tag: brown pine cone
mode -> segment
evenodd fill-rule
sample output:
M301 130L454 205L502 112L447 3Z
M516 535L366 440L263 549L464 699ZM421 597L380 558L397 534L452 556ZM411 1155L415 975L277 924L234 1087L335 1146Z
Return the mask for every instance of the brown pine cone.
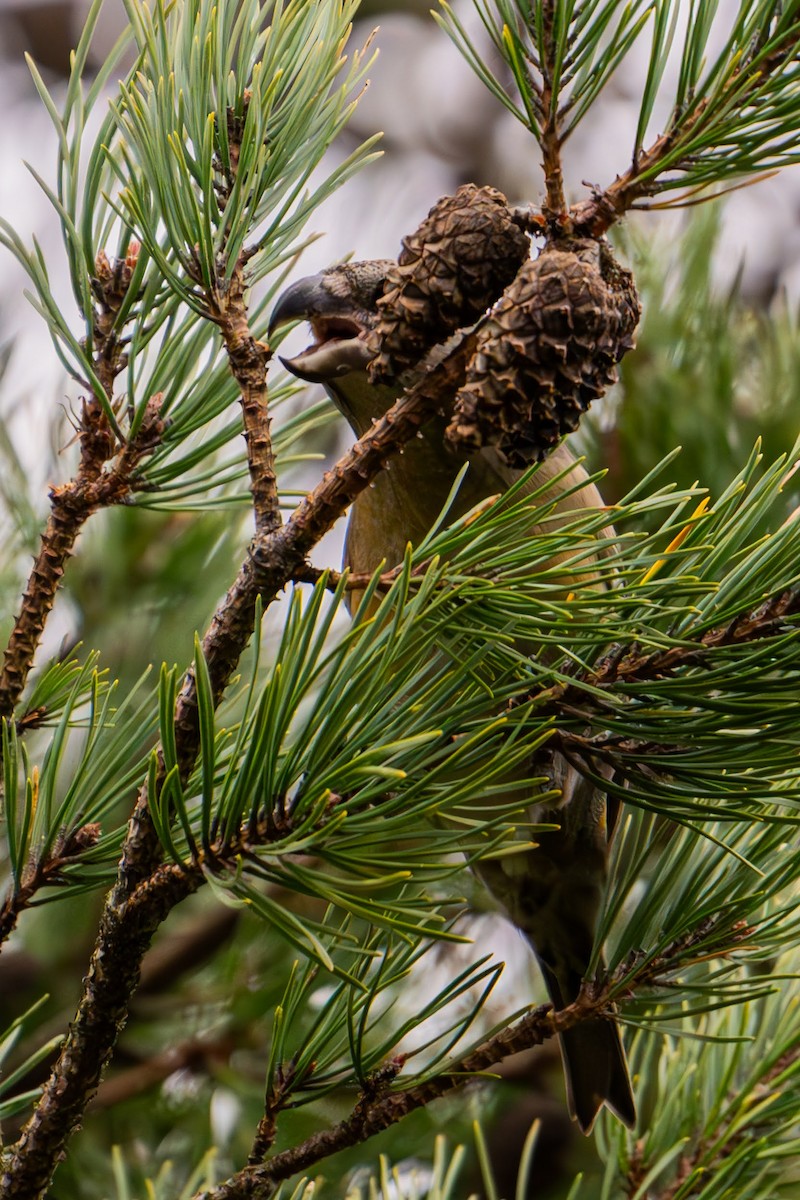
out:
M494 188L467 184L437 202L414 234L404 238L399 260L387 273L383 297L378 301L379 321L368 342L376 355L368 371L373 382L387 381L417 363L432 347L445 340L459 328L473 323L504 291L530 253L530 241L513 219L504 195Z
M447 440L464 451L494 444L512 467L523 467L546 456L566 433L575 429L592 400L600 397L617 378L616 364L630 348L641 311L631 272L619 267L607 244L588 239L575 239L546 245L537 259L525 263L479 332L476 351L467 368L466 385L457 393L454 415L445 435Z

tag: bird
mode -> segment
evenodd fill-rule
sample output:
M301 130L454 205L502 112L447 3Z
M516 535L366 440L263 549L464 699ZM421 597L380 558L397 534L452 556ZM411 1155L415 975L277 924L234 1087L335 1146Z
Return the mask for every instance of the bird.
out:
M538 802L531 796L530 820L557 825L557 831L542 835L536 848L474 866L475 872L534 949L553 1006L559 1011L577 998L590 960L607 868L610 837L606 795L555 752L546 755L547 773L561 797ZM288 370L300 379L322 384L358 438L398 400L410 373L393 382L372 384L366 371L375 351L369 336L378 322L378 301L392 260L347 261L292 283L279 297L271 315L269 336L292 322L307 321L313 337L311 345L294 357L281 359ZM401 563L409 543L418 544L430 530L448 500L464 460L444 446L447 414L436 414L351 506L345 541L344 566L358 575ZM590 1133L600 1109L605 1105L629 1128L636 1124L636 1107L619 1028L613 1019L589 1019L559 1035L569 1112L584 1133ZM542 463L529 485L530 492L553 481L542 502L554 501L565 522L583 507L602 507L602 496L563 442ZM521 477L493 446L485 446L468 456L468 468L448 515L454 520L507 489Z

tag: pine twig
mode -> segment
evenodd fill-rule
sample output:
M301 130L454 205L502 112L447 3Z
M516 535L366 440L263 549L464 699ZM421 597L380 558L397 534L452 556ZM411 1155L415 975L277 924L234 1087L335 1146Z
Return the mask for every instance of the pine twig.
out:
M510 1028L503 1030L452 1066L449 1071L403 1091L389 1091L387 1086L376 1088L374 1095L362 1094L350 1115L332 1128L312 1135L304 1142L276 1155L265 1163L247 1167L211 1191L202 1193L196 1200L264 1200L273 1194L277 1183L311 1167L333 1154L364 1142L405 1118L408 1114L468 1082L471 1076L488 1071L506 1057L537 1045L591 1017L597 1018L611 1011L611 1005L604 992L593 998L584 991L570 1007L555 1013L549 1006L538 1007Z
M652 1193L653 1200L676 1200L695 1171L701 1171L706 1179L713 1178L715 1170L733 1154L751 1134L740 1126L740 1110L736 1110L736 1115L731 1127L713 1130L710 1142L705 1130L691 1151L678 1158L676 1176L659 1191ZM774 1080L800 1059L800 1046L796 1046L776 1063L771 1064L758 1079L758 1101L763 1106ZM625 1183L626 1195L631 1198L637 1194L638 1188L653 1166L644 1157L640 1146L628 1164Z
M29 864L23 872L18 885L10 891L4 902L0 906L0 948L14 930L20 915L30 904L37 893L44 887L57 885L61 881L63 871L72 862L98 841L101 831L99 824L92 823L75 830L68 838L62 837L57 838L52 851L46 859Z
M154 396L149 403L149 413L135 437L120 450L108 470L102 469L113 453L113 441L102 409L95 400L84 402L79 432L82 444L80 465L74 479L50 491L51 513L23 595L21 607L5 651L0 679L0 716L10 717L24 689L45 624L52 609L65 567L83 525L98 510L125 502L135 486L134 472L141 459L155 447L163 429L159 416L160 396Z
M441 1074L403 1091L389 1091L390 1084L403 1065L402 1058L389 1061L380 1080L381 1086L363 1093L349 1116L332 1128L313 1135L303 1143L273 1156L268 1162L245 1168L212 1190L198 1195L195 1200L269 1200L278 1184L339 1151L364 1142L406 1117L409 1113L469 1082L473 1076L490 1072L507 1057L540 1044L588 1020L613 1019L620 993L631 996L644 989L670 985L672 975L698 957L705 957L708 940L715 927L714 920L705 920L695 929L677 939L659 955L648 959L634 955L605 980L585 982L575 1002L558 1011L547 1005L534 1008L513 1026L497 1033ZM753 930L737 926L724 930L724 938L715 952L721 956L743 943Z
M83 525L96 507L87 496L90 485L80 470L73 482L51 491L51 514L41 540L40 549L30 573L20 609L5 651L0 679L0 715L10 717L24 689L37 648L64 572L65 563L71 555L78 535Z
M51 511L4 655L0 679L0 717L10 717L23 692L44 627L52 609L65 567L84 523L99 509L125 502L135 485L135 471L142 459L156 447L164 431L160 415L161 395L151 397L136 435L119 449L105 409L96 395L83 401L78 430L81 459L74 479L50 492ZM127 363L124 347L115 326L132 281L139 250L139 243L131 242L126 258L110 261L102 250L95 261L93 328L93 366L107 398L111 402L116 377Z
M362 591L374 581L372 573L343 571L315 567L308 563L303 563L294 576L292 582L316 584L324 577L326 589L335 593L344 579L344 586L347 591ZM401 574L402 566L398 566L381 573L376 588L380 592L388 590ZM412 577L421 577L428 563L423 563L412 572Z
M566 207L561 156L560 121L560 109L558 103L558 92L554 88L552 64L550 57L553 47L556 0L549 0L542 7L543 41L542 52L542 81L540 95L542 118L540 141L546 196L544 214L549 223L563 221Z
M276 1079L272 1087L265 1096L264 1114L259 1121L251 1150L248 1159L248 1165L253 1166L263 1163L277 1136L277 1119L284 1105L290 1096L295 1073L293 1063L284 1066L279 1064L276 1074Z
M599 702L585 688L612 689L621 683L644 682L668 677L680 670L705 665L709 651L726 646L739 645L767 638L785 632L784 620L800 613L800 589L785 591L766 600L754 610L737 616L724 625L714 627L701 635L694 644L681 644L642 655L636 643L616 646L600 661L595 669L576 675L576 681L561 682L538 694L537 700L542 702L545 712L557 714L568 709L584 714Z
M246 265L249 251L242 251L229 280L219 279L213 289L206 289L206 300L210 317L220 328L228 355L231 371L240 389L243 423L257 533L270 533L281 525L281 513L268 406L267 368L271 357L271 349L254 337L250 328L245 294L247 290ZM225 210L236 181L245 122L229 109L226 115L230 165L218 190L218 200L221 210ZM244 94L245 114L251 98L247 89ZM203 279L198 264L195 281ZM222 163L217 162L218 169L223 172Z
M231 369L241 392L241 405L256 529L257 533L270 533L282 524L268 408L267 366L271 356L270 348L254 338L249 326L245 298L246 285L243 265L238 265L224 293L220 291L213 299L210 311L222 333Z
M616 177L613 183L606 189L594 188L590 197L570 207L569 216L575 236L598 238L602 236L644 197L654 194L658 189L655 177L649 174L643 179L643 174L658 166L673 146L680 131L673 129L659 136L647 150L641 152L634 163L625 171Z
M708 123L712 128L718 114L728 109L742 113L749 104L757 104L765 80L785 70L791 61L790 55L797 53L798 27L795 23L783 40L775 45L770 54L760 58L762 44L754 43L730 73L719 94L711 98L704 96L685 111L676 111L667 130L656 138L650 147L638 151L629 167L605 190L595 189L591 197L572 206L568 214L576 236L600 237L641 199L663 190L657 178L666 171L682 172L703 156L688 148ZM673 157L673 150L683 144L687 145L686 155Z

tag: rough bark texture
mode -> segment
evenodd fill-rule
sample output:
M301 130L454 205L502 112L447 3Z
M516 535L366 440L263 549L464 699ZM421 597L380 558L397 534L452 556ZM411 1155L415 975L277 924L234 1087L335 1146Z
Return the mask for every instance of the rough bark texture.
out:
M37 647L64 573L64 566L72 552L79 532L91 511L82 506L75 507L58 503L57 493L53 493L53 510L41 539L41 545L28 579L17 618L4 654L2 673L0 677L0 715L10 717L23 691Z
M213 316L219 325L225 344L231 371L239 387L256 529L259 533L272 531L281 524L278 488L268 409L267 367L272 354L267 346L255 339L249 326L245 298L246 284L243 267L239 266L224 296L217 297L213 306Z
M61 1158L68 1134L80 1124L86 1105L97 1089L102 1071L127 1016L129 998L138 981L142 957L156 928L175 904L196 889L202 878L199 873L191 876L169 866L117 910L106 907L96 949L84 985L81 1003L59 1059L57 1070L16 1145L0 1185L0 1195L16 1200L45 1194L55 1167Z
M134 472L142 458L157 445L163 432L163 423L160 416L161 396L157 395L150 400L136 436L123 446L105 469L104 464L114 453L114 443L103 412L96 399L84 403L79 432L81 443L81 462L75 478L50 492L51 512L22 597L21 606L5 651L0 679L0 717L10 717L19 701L28 678L36 650L64 574L65 564L71 555L82 527L92 514L100 509L124 502L134 485Z

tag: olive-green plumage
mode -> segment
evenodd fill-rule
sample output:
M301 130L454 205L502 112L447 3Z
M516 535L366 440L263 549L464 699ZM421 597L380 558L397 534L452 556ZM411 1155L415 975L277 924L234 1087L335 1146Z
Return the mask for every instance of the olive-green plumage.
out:
M575 999L591 955L595 928L606 872L608 845L605 796L555 753L543 764L562 798L548 807L531 798L531 821L560 825L557 832L542 834L537 849L476 866L480 877L533 947L554 1005L560 1009ZM389 264L382 261L346 264L297 282L281 296L273 316L272 327L303 318L311 324L316 343L286 365L302 378L322 382L358 436L395 402L402 384L371 386L365 370L372 354L367 344ZM417 543L428 532L445 503L464 460L445 447L444 438L448 415L434 417L358 498L350 511L344 562L355 572L371 572L384 562L391 566L401 561L408 542ZM627 1125L635 1122L635 1107L618 1029L611 1020L585 1022L561 1036L569 1109L585 1132L590 1130L600 1108L606 1103ZM502 493L519 478L493 446L486 446L469 456L469 467L451 513L455 518L489 497ZM553 497L587 477L576 463L565 481L556 479L574 460L563 445L543 462L532 489L553 478ZM577 509L602 505L602 498L591 484L564 498L565 519Z

